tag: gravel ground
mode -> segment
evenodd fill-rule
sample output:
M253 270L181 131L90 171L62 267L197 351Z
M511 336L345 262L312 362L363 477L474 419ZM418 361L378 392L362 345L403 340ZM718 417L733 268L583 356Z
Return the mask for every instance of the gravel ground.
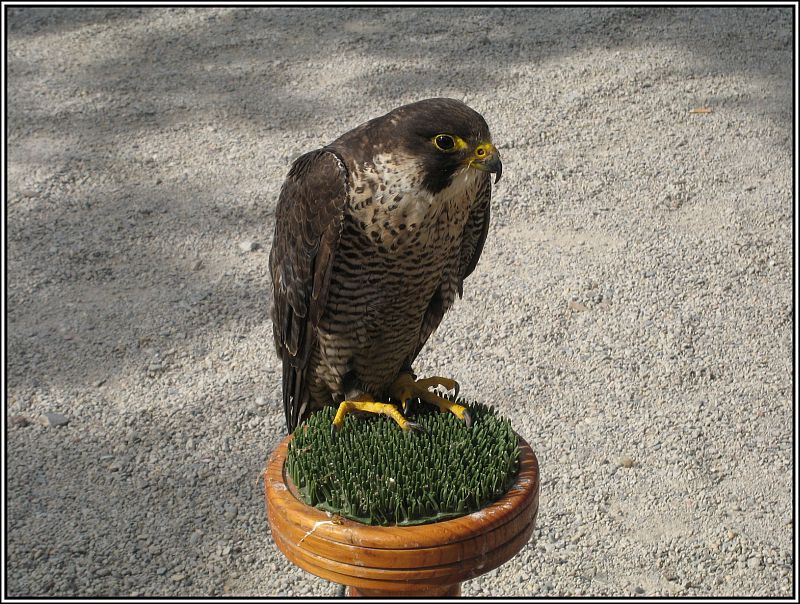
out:
M275 548L266 523L259 471L284 432L278 365L272 346L267 262L278 190L293 158L402 103L436 95L463 98L486 117L505 162L483 258L457 303L417 363L420 374L453 375L467 397L497 404L538 452L543 478L536 536L509 564L463 585L463 595L791 595L793 591L792 342L792 9L552 8L550 9L8 9L7 382L7 592L9 596L334 595L336 586L292 567Z

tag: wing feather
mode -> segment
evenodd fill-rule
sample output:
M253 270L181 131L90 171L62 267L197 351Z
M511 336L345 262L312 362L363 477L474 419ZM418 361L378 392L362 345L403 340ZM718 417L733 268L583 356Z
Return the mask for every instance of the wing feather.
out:
M463 282L475 269L481 255L486 239L490 222L491 200L491 175L486 174L469 217L462 239L461 267L459 289L459 296L463 296Z
M276 211L274 237L269 261L273 287L272 317L275 348L283 363L283 403L288 431L293 432L309 403L307 372L310 355L316 343L316 328L325 310L333 262L341 234L347 195L347 173L340 158L329 150L321 149L303 155L294 162L280 192Z

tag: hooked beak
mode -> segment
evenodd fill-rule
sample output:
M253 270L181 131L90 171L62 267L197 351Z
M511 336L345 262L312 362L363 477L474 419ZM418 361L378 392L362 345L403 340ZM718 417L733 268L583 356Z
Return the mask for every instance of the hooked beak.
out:
M500 180L502 173L502 163L498 152L496 148L492 147L492 151L483 159L474 159L469 165L480 170L495 174L495 184Z

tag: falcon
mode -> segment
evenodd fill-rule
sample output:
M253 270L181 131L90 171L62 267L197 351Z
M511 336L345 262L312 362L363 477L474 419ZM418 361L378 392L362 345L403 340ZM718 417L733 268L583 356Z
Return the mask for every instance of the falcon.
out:
M335 436L349 412L383 413L393 418L404 431L421 429L402 414L411 400L420 400L452 413L469 426L471 421L466 408L439 395L442 389L458 393L457 381L437 376L418 380L411 366L457 296L463 296L463 281L473 272L483 249L490 219L491 173L499 181L503 166L484 117L463 103L449 98L435 98L404 105L354 128L326 146L300 156L291 167L280 191L275 217L275 228L269 263L273 287L272 321L276 350L282 361L282 396L288 432L292 432L308 414L327 405L338 406L331 428Z

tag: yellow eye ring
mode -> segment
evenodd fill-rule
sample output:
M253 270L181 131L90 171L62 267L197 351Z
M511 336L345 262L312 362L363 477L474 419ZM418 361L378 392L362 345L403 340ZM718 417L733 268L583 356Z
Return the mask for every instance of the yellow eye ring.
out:
M464 148L467 146L465 141L459 137L455 135L445 133L441 133L431 138L432 142L437 149L446 153L451 153Z

